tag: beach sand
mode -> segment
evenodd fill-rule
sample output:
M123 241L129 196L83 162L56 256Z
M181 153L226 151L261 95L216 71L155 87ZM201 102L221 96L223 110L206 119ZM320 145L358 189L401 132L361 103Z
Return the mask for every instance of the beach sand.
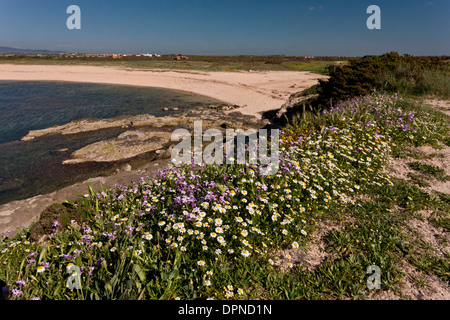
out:
M309 72L283 71L276 71L222 72L200 71L184 71L152 69L129 69L112 67L49 65L23 65L1 64L0 69L0 80L49 81L69 81L91 83L97 83L144 86L181 90L203 95L228 103L241 106L241 108L234 110L261 118L261 113L266 111L280 108L292 93L301 91L318 83L318 79L324 79L328 77Z

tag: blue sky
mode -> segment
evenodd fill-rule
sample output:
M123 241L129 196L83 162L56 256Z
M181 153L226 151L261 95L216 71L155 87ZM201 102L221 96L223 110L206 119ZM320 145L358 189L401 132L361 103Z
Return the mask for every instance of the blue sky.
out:
M271 54L328 56L359 56L369 54L380 54L391 51L416 55L450 55L450 1L445 0L233 0L45 0L0 0L0 46L7 46L31 49L45 49L75 52L110 53L172 53L226 55L251 54L260 55ZM366 27L367 7L373 4L381 7L381 30L370 30ZM66 21L69 16L66 12L67 7L74 4L81 8L81 30L67 30Z

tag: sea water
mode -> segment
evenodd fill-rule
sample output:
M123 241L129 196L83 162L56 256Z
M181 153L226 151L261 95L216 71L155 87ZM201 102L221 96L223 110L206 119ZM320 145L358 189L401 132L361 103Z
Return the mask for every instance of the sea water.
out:
M72 152L94 142L116 137L125 130L121 128L106 129L94 132L72 135L57 135L37 138L31 141L20 141L31 130L38 130L84 118L109 118L121 115L151 114L157 116L170 115L174 113L173 108L178 108L177 113L182 113L199 105L220 102L211 98L182 91L144 87L83 83L35 81L0 81L0 204L53 191L88 178L112 173L117 164L111 163L89 163L74 165L62 165L62 161L69 159ZM162 110L169 107L169 111Z

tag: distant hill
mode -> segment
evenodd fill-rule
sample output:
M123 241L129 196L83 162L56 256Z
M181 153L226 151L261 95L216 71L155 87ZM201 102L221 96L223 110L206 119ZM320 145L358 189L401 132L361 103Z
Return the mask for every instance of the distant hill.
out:
M63 52L61 51L39 50L25 49L9 47L0 46L0 54L21 54L25 55L46 54L57 54Z

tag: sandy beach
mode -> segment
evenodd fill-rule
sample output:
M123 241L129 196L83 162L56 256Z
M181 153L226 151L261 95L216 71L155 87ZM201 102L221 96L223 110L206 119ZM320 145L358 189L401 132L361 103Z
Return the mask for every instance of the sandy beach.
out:
M232 104L242 106L238 110L244 114L253 115L260 118L262 112L279 108L286 101L290 94L307 88L317 83L319 79L323 79L328 77L308 72L282 71L272 71L262 72L258 71L242 72L223 72L189 71L128 69L109 67L87 66L17 65L1 64L0 69L0 80L49 81L66 81L113 84L158 87L186 91L207 96Z

